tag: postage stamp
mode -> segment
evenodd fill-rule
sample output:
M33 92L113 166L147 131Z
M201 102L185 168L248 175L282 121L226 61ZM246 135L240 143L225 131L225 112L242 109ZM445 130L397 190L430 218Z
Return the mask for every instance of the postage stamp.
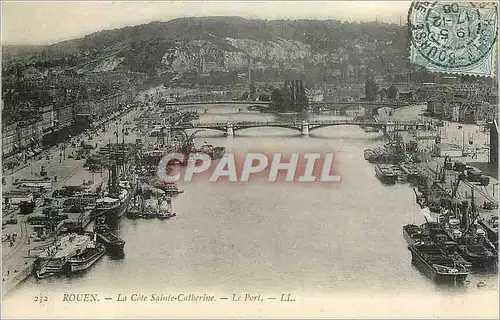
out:
M497 45L498 16L496 3L488 2L413 2L408 13L408 22L410 42L410 61L431 71L479 76L494 76L496 67Z

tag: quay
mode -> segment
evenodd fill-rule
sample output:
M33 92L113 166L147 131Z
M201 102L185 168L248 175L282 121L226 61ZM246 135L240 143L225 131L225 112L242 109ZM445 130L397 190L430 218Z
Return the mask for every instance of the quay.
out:
M54 238L37 239L34 235L36 226L28 223L28 215L18 214L20 210L6 210L3 205L3 221L16 214L17 218L17 224L4 224L2 234L6 236L2 240L2 266L3 270L2 285L3 294L6 294L22 282L32 274L33 265L36 258L35 252L44 249L54 242ZM108 171L104 170L99 173L91 172L84 168L85 160L77 160L69 156L77 152L78 147L67 146L62 155L57 146L45 151L46 156L36 160L32 160L28 165L21 168L16 168L7 174L2 196L5 197L15 186L15 181L39 175L40 166L44 165L48 177L57 177L57 181L53 181L51 189L46 189L44 193L48 195L65 185L79 185L87 181L87 189L91 192L101 185L106 183L108 178ZM111 138L115 137L114 133L118 127L114 125L108 125L107 130L101 131L92 139L85 139L85 141L98 148L106 145ZM108 122L121 121L128 121L134 118L138 110L129 110L108 118ZM68 222L84 219L83 224L87 224L91 221L89 215L82 217L80 213L66 213ZM41 214L43 208L42 204L44 200L43 196L36 200L34 215ZM80 136L71 138L77 140L84 140L84 134Z
M426 223L420 227L410 223L403 228L406 240L410 239L405 228L425 230L433 223L443 230L453 228L454 234L446 233L450 241L460 253L450 260L483 269L489 268L490 264L480 261L492 261L496 257L498 250L498 201L495 192L498 185L498 178L483 157L478 160L478 150L485 146L488 139L481 135L478 126L464 129L464 125L456 125L456 132L450 123L442 122L441 126L434 126L427 132L412 130L405 132L400 130L389 133L389 142L382 147L364 150L365 159L375 164L375 173L381 182L393 184L398 180L412 182L414 189L416 203L421 207ZM462 135L462 148L439 149L443 141L457 141L457 133ZM430 238L436 247L445 248L442 238ZM466 129L470 148L475 151L472 155L466 151ZM482 248L482 253L468 254L477 248ZM412 262L417 258L412 250ZM485 173L475 166L486 168ZM414 250L411 239L409 249ZM487 161L491 162L491 156Z

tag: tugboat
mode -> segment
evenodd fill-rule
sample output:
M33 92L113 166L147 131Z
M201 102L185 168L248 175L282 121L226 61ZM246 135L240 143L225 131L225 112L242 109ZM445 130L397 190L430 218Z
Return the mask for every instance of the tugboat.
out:
M150 198L145 201L144 205L144 209L142 215L143 218L149 219L156 218L158 214L159 209L158 200L154 198Z
M468 275L468 271L466 267L456 262L434 243L416 243L409 246L408 247L412 255L412 261L419 269L433 280L437 282L459 283L463 283L466 279Z
M199 152L202 153L209 155L212 160L215 160L220 159L224 156L225 152L225 147L215 147L212 145L206 143L200 147Z
M94 232L94 237L93 241L89 242L84 250L80 254L76 255L69 259L69 268L71 272L76 272L83 271L87 269L95 263L105 254L106 250L104 245L97 243L96 239L96 235Z
M176 216L176 214L172 212L171 198L167 198L165 199L160 200L158 213L157 214L157 218L161 220L169 219Z
M133 200L129 205L129 207L126 214L128 218L133 219L140 218L144 209L144 199L141 195L136 195Z
M158 181L153 185L157 188L163 191L168 195L176 195L180 194L184 192L183 190L179 190L177 186L173 183Z
M103 244L109 252L122 252L125 244L125 241L120 238L110 230L109 226L105 222L104 218L101 218L96 221L96 223L94 227L94 231L97 237L97 241Z
M224 155L225 155L226 151L225 147L214 147L212 153L212 159L215 160L221 159Z

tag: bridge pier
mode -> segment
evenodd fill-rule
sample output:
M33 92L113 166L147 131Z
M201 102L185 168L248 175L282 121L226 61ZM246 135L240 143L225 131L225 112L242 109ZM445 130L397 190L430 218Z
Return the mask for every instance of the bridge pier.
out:
M305 121L303 121L301 125L301 133L303 137L308 137L309 135L309 124Z
M234 128L233 124L228 123L226 127L226 136L229 137L233 137L234 135Z
M390 123L389 123L385 125L385 133L391 133L395 131L395 125Z

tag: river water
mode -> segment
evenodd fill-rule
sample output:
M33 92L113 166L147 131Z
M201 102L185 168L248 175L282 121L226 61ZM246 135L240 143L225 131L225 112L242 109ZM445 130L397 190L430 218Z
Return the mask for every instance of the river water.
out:
M144 291L156 290L177 292L181 289L196 292L207 292L207 288L228 293L245 290L271 292L275 291L304 293L311 292L330 294L347 293L373 295L389 293L394 296L410 292L446 300L485 292L496 300L498 296L496 275L472 274L464 287L439 286L430 281L411 264L411 257L402 234L402 225L409 223L424 223L409 184L382 185L375 176L373 165L364 160L362 150L385 144L381 133L366 133L357 126L341 126L314 130L309 138L300 137L300 132L281 128L255 128L238 131L234 138L226 138L217 130L198 133L195 145L206 143L225 146L228 152L242 154L253 151L290 154L296 152L333 152L336 158L334 169L343 177L340 183L329 185L299 184L295 183L255 181L234 184L209 182L203 179L192 182L182 182L178 187L186 192L174 199L173 207L178 217L167 221L122 219L118 232L126 242L124 260L114 260L106 256L84 274L70 278L28 279L7 298L19 298L31 292L83 292L133 290L140 288ZM224 106L212 107L201 117L200 121L253 121L276 119L273 115L242 113ZM329 119L333 116L311 116L311 119ZM484 281L486 286L477 288L478 281ZM476 305L466 309L484 308ZM497 310L494 304L487 310ZM389 315L392 306L387 306Z

